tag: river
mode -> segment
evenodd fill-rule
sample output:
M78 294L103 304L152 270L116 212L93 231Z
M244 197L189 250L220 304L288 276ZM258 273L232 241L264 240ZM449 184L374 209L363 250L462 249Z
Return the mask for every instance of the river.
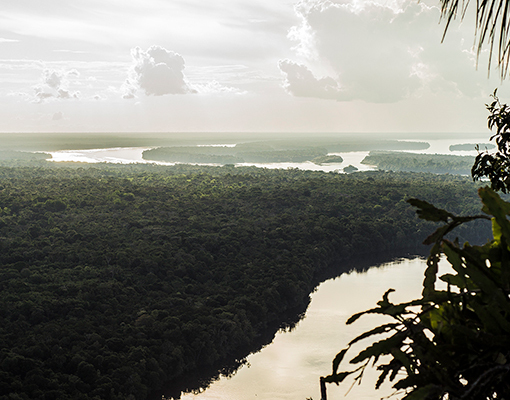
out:
M373 307L389 287L397 289L390 299L394 301L405 301L420 297L425 261L419 258L400 260L372 267L364 272L352 272L323 282L312 295L312 300L304 318L290 331L278 332L272 343L260 351L247 357L246 363L231 377L221 377L199 392L182 394L181 400L293 400L320 399L319 377L329 374L334 356L353 338L361 333L386 321L379 316L366 316L348 327L344 322L354 313ZM71 161L93 163L101 162L116 163L146 163L141 153L149 147L121 147L102 149L51 151L52 161ZM349 390L350 384L328 386L328 399L365 400L376 400L391 394L393 390L387 385L375 392L374 386L377 375L375 371L367 370L363 384ZM272 168L298 168L307 170L340 171L347 165L353 165L363 171L374 168L360 163L369 152L351 152L347 153L333 153L341 156L345 160L340 164L317 165L310 163L238 164ZM463 140L440 139L428 140L430 147L426 150L416 152L433 154L476 155L475 151L449 151L449 144L474 143L473 138ZM354 347L351 357L364 347L366 343ZM482 139L477 143L486 143L487 139Z
M390 295L390 300L397 302L410 300L420 297L425 260L421 258L403 259L380 265L376 265L364 272L353 271L322 283L312 295L312 299L305 316L291 331L282 331L278 333L272 343L260 351L249 356L246 363L231 377L221 377L200 393L188 393L182 395L181 400L305 400L309 398L320 400L319 377L327 375L331 372L331 363L337 352L344 348L349 341L361 333L388 320L383 317L372 315L363 317L352 325L345 325L345 321L354 313L374 307L388 288L393 288L397 291ZM330 384L327 389L329 399L361 400L377 400L394 392L388 384L376 392L374 387L377 376L376 371L367 370L363 384L354 386L349 392L350 383L339 385ZM367 341L352 348L351 358L367 345Z
M58 162L73 162L96 163L102 162L127 164L132 163L151 163L163 165L173 165L176 163L169 163L144 160L142 156L143 151L150 149L152 147L118 147L114 148L84 149L50 151L46 152L52 155L51 161ZM352 152L340 152L330 153L330 155L340 155L343 159L343 163L331 163L319 165L309 162L263 163L239 163L238 166L253 166L265 168L298 168L304 170L313 170L329 172L333 171L342 172L344 167L352 165L361 171L372 170L377 168L369 165L362 164L361 161L368 155L369 151L354 151ZM471 137L463 138L437 139L432 139L424 137L423 139L416 139L412 141L419 141L428 142L430 146L424 150L409 150L409 152L432 154L469 155L475 156L477 151L450 151L448 147L452 144L479 143L487 143L487 138L480 137L478 138ZM225 144L225 146L234 146L231 144Z

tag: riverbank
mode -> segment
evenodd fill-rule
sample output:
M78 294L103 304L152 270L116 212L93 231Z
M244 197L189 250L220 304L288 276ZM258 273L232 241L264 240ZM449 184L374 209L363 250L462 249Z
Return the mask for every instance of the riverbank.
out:
M389 298L393 301L406 301L420 297L425 266L425 260L420 258L404 258L378 264L372 264L371 268L359 272L355 270L324 282L310 295L312 299L305 316L291 331L279 331L270 345L247 357L246 361L235 374L221 377L213 382L207 389L184 394L179 399L184 400L248 400L256 398L262 400L290 400L311 398L320 399L319 377L331 372L331 362L340 348L345 348L347 343L362 332L389 321L384 317L372 315L361 319L352 325L346 325L345 321L353 314L362 310L373 308L377 302L381 300L383 293L390 287L396 290ZM351 400L378 400L393 393L392 385L384 384L380 390L374 390L378 375L374 369L366 369L362 385L356 385L350 390L350 382L345 382L340 386L328 385L328 398ZM351 350L354 355L365 347L356 345Z
M249 369L253 367L252 356L266 351L267 347L271 346L277 336L285 333L292 332L300 326L303 320L309 316L310 302L303 307L291 310L284 315L280 315L280 322L268 327L267 331L260 336L261 340L255 343L213 366L199 370L166 385L164 392L166 399L218 399L235 396L236 400L247 399L256 394L247 394L245 384L251 385L247 382L255 381L257 387L265 386L265 389L258 389L258 393L272 391L277 385L282 392L289 392L283 388L292 386L288 382L280 381L269 383L251 376L244 376L240 382L218 384L219 380L229 380L235 377L239 369ZM371 254L364 254L348 259L334 262L326 268L318 272L311 283L309 296L311 301L316 296L316 292L324 282L336 279L345 275L362 274L372 269L397 263L412 259L425 261L428 251L427 246L420 245L412 250L404 250ZM333 339L333 335L339 334L332 329L326 329L311 342L303 345L303 350L312 346L325 348L329 345L320 338L328 333L337 346L338 338ZM352 296L349 300L350 304L357 304L363 308L367 302L360 302L361 297ZM313 381L313 388L318 389L318 375L307 377L308 381ZM156 400L161 399L161 391L156 391L150 395L149 400ZM202 396L194 396L207 390L212 386L214 387L213 392ZM384 285L390 284L387 280L379 279L379 283L384 286L382 293L388 288ZM377 290L373 287L355 286L364 290ZM331 307L345 307L339 303L331 302ZM322 362L330 366L331 358L324 358ZM304 366L294 365L294 369L298 370ZM421 272L417 278L421 283L422 277ZM291 358L297 355L294 353L286 355ZM320 373L324 374L330 370L326 369ZM262 364L268 361L257 361ZM300 392L301 398L305 395ZM230 387L225 390L225 385Z

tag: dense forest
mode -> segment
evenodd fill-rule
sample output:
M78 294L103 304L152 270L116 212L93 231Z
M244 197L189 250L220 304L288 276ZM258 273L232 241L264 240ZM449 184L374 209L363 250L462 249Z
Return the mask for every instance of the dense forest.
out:
M206 146L202 147L192 146L161 147L144 151L143 158L147 160L170 162L231 164L247 162L265 163L278 162L299 162L310 161L316 158L324 158L327 154L327 149L313 147L307 148L285 149L275 149L268 145L260 143L250 143L248 144L238 144L233 147L221 146Z
M440 174L455 174L470 175L472 166L476 157L468 156L445 155L439 154L424 154L401 152L394 152L372 151L362 162L362 164L377 166L379 169L395 171L420 172L426 172Z
M463 144L454 144L449 146L449 150L452 151L472 151L476 149L477 147L482 151L486 149L489 150L493 149L496 147L494 144L488 143L474 144L476 143L465 143Z
M409 142L393 140L385 140L377 139L364 142L358 140L354 143L346 139L333 141L318 138L314 140L270 140L238 143L234 145L206 146L189 145L185 146L157 147L143 151L143 158L147 160L176 163L205 163L224 164L251 163L304 162L309 161L317 164L330 163L340 163L344 160L339 155L328 155L329 153L358 151L381 150L417 150L429 148L429 144L422 142Z
M307 308L309 296L325 271L362 254L415 249L434 228L432 223L418 219L406 200L415 196L458 214L479 214L476 184L461 176L376 171L348 174L254 168L134 165L95 165L89 167L31 162L21 166L0 168L0 399L133 399L158 398L180 388L178 381L202 368L240 359L271 338L281 325ZM456 232L461 241L484 242L490 236L490 226L479 221Z
M0 161L13 160L19 161L36 160L41 160L50 159L51 155L46 153L38 152L40 153L34 152L26 152L10 150L0 150Z

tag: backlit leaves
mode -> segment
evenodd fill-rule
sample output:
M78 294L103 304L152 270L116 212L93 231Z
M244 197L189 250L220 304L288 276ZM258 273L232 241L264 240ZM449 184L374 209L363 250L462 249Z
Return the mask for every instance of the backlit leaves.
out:
M423 297L407 303L395 304L388 299L392 289L386 292L375 308L354 315L347 322L352 323L365 314L382 314L394 320L363 333L349 343L349 347L359 341L379 335L384 337L369 345L350 360L350 364L359 364L362 372L371 362L380 372L376 385L377 389L387 380L394 383L392 387L403 392L403 399L410 400L449 399L503 399L510 391L510 251L507 244L510 240L510 203L505 202L491 189L485 188L478 191L484 205L483 211L493 217L494 239L483 246L471 246L467 243L461 248L457 242L448 240L443 236L454 228L466 222L481 218L491 219L487 216L459 217L421 201L412 200L412 204L418 207L420 218L446 223L434 235L425 273ZM435 287L439 260L444 254L453 271L438 278L448 284L447 290L439 290ZM342 381L351 375L355 382L361 380L362 373L355 374L356 370L342 373ZM348 349L341 354L334 366L338 368Z

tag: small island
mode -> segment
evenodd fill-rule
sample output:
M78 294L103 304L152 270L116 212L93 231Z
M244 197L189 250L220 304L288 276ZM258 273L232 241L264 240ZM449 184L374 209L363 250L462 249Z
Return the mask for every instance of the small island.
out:
M342 163L344 159L340 156L336 155L324 155L326 156L321 156L313 158L311 161L315 164L320 165L328 163Z
M352 165L350 165L348 166L343 168L343 171L346 173L351 173L359 170L358 168Z
M458 144L450 145L449 148L450 151L471 151L475 150L477 145L480 149L491 149L495 148L495 145L488 143L477 144L471 143L467 143L465 144Z

